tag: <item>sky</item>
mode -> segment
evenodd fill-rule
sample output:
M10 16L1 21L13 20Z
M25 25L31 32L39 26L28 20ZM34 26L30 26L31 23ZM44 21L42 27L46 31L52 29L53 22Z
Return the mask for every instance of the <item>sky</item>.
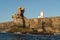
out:
M0 0L0 22L12 21L10 20L12 20L12 14L16 14L15 13L17 14L17 11L18 7L24 7L25 9L24 16L28 18L37 18L40 14L41 10L45 11L44 12L44 17L51 17L56 16L60 16L60 0Z

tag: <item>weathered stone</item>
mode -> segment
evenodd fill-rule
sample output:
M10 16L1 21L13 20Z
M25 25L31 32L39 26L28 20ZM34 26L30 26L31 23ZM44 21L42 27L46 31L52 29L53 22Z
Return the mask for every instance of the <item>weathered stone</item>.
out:
M37 28L38 26L38 19L30 19L30 28Z
M60 17L51 17L51 18L33 18L33 19L29 19L25 17L23 14L24 13L24 8L20 8L18 9L18 14L15 14L12 17L13 18L13 21L10 22L0 23L0 32L4 31L3 32L21 32L21 29L23 32L26 32L27 31L27 32L31 32L32 31L33 32L33 29L38 31L38 32L46 32L46 33L57 33L57 32L60 32ZM29 28L29 29L24 29L24 28ZM22 29L21 28L22 28Z

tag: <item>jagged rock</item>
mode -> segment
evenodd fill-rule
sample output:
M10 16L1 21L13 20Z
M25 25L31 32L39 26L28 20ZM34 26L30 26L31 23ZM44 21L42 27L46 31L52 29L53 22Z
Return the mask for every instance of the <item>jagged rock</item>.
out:
M55 33L60 32L60 17L56 17L46 18L36 18L30 19L26 18L23 14L24 12L24 8L23 10L22 8L18 10L18 14L14 14L13 17L12 15L13 21L10 22L0 23L0 32L33 32L34 29L36 32L42 32L51 33Z

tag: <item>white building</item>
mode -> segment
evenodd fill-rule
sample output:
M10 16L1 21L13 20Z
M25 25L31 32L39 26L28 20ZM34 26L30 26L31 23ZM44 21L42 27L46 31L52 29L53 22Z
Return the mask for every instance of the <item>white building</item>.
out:
M42 10L40 13L40 17L39 15L38 18L44 18L44 12Z

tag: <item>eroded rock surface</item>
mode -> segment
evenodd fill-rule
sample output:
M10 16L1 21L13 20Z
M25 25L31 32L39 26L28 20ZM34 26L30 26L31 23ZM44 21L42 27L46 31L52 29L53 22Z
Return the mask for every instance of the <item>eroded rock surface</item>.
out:
M20 31L24 30L22 31L27 31L27 32L32 30L33 29L37 30L39 32L43 32L56 33L60 33L60 17L56 17L44 18L34 18L30 19L26 18L23 14L24 12L24 8L19 8L18 10L18 14L16 14L12 15L13 21L10 22L0 23L0 32L15 32L16 30L16 32ZM21 30L21 28L22 28L22 29ZM27 28L27 29L26 30L26 28Z

